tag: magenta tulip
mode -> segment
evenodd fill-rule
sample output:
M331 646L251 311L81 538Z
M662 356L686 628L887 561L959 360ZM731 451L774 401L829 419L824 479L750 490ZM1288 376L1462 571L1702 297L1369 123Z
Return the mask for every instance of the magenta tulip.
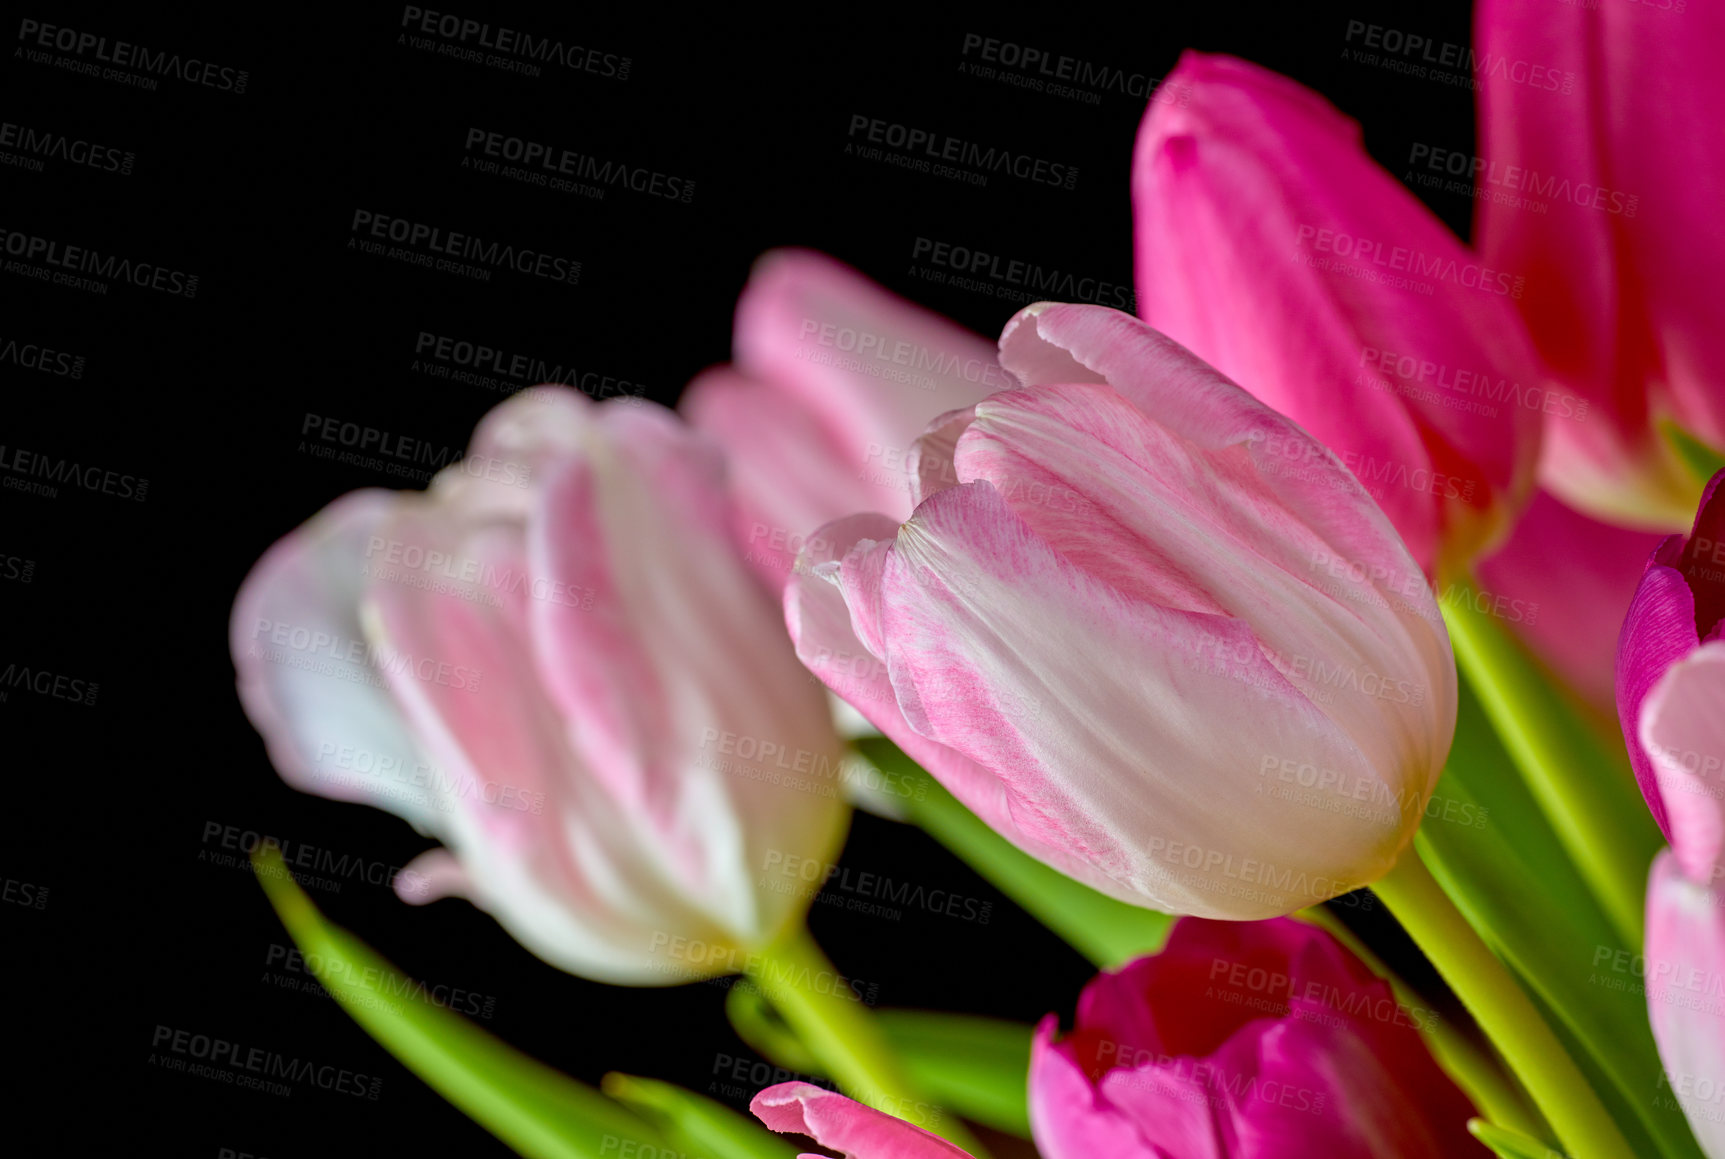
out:
M508 400L481 421L468 458L439 472L427 493L364 491L345 496L275 545L248 575L233 608L231 639L242 701L282 776L298 789L391 810L449 846L420 857L396 885L413 902L456 891L490 912L524 945L551 963L595 979L661 985L735 968L741 951L764 944L800 918L805 891L775 880L767 868L787 859L831 857L842 837L847 813L832 778L841 754L821 691L798 666L771 603L734 554L721 455L665 410L613 402L600 405L551 387Z
M840 1152L848 1159L971 1159L969 1152L913 1124L808 1082L786 1082L761 1090L751 1101L750 1110L773 1131L808 1136L820 1145ZM825 1159L805 1152L800 1159Z
M679 408L730 453L736 477L739 539L748 559L776 593L783 585L805 540L820 525L858 511L881 511L902 520L912 509L902 466L915 439L934 417L1016 384L997 364L994 348L985 339L891 294L847 266L814 251L781 250L759 260L737 304L733 365L708 371L690 385Z
M1725 323L1719 288L1725 267L1725 238L1716 226L1725 159L1706 127L1725 115L1725 74L1716 65L1725 48L1725 7L1692 1L1530 5L1514 0L1484 0L1475 9L1475 44L1480 57L1503 65L1480 71L1479 160L1468 159L1466 178L1479 190L1475 236L1487 263L1526 274L1526 292L1516 301L1543 356L1570 390L1592 404L1587 422L1553 422L1543 473L1545 484L1576 506L1610 520L1669 530L1685 525L1699 489L1658 428L1662 421L1674 422L1716 448L1725 448Z
M995 829L1027 853L1117 898L1175 912L1245 919L1283 914L1373 881L1392 866L1410 839L1448 751L1456 713L1456 678L1447 635L1421 570L1357 479L1305 432L1130 315L1098 307L1043 304L1016 315L1001 338L1001 363L1027 383L948 416L919 441L907 471L921 501L908 522L861 515L823 527L786 592L787 618L802 661Z
M1672 837L1671 819L1658 768L1663 756L1647 742L1648 701L1671 667L1698 650L1725 649L1720 627L1725 618L1725 495L1720 492L1724 471L1708 484L1689 536L1673 535L1663 540L1645 563L1645 570L1622 625L1616 662L1617 705L1623 732L1636 778L1655 818L1668 838ZM1698 770L1725 787L1725 769L1715 765Z
M1096 977L1080 996L1075 1027L1061 1038L1052 1014L1037 1029L1030 1070L1030 1112L1035 1139L1044 1159L1355 1159L1449 1159L1488 1155L1466 1130L1472 1105L1433 1061L1418 1032L1435 1014L1399 1006L1389 986L1321 929L1288 918L1255 923L1218 923L1189 918L1177 922L1163 951Z
M1333 449L1381 505L1423 568L1466 561L1498 540L1531 493L1548 385L1514 307L1522 288L1517 269L1474 255L1402 185L1367 156L1358 124L1294 81L1238 59L1188 51L1169 78L1188 99L1151 103L1138 136L1133 185L1138 300L1141 316Z

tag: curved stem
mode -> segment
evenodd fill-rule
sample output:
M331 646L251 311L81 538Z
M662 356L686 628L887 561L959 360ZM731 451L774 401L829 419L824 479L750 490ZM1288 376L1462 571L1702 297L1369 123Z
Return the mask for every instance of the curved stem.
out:
M749 960L748 975L847 1096L939 1135L981 1159L988 1155L959 1118L923 1096L907 1078L878 1022L849 983L830 962L804 926L800 926Z
M1604 1106L1531 1001L1501 961L1496 958L1440 888L1413 849L1373 888L1472 1014L1503 1059L1527 1089L1568 1153L1578 1159L1632 1159L1633 1154Z

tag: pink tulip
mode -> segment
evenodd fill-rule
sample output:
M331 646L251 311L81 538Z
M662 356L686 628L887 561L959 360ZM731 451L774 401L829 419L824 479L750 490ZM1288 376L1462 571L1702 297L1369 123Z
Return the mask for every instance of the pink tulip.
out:
M1138 137L1133 186L1138 300L1141 317L1308 430L1362 480L1425 569L1466 560L1497 541L1531 493L1547 384L1513 306L1522 289L1517 269L1475 256L1363 149L1359 126L1311 91L1277 74L1234 58L1186 52L1167 83L1180 85L1186 101L1151 103Z
M737 305L733 365L710 370L692 382L680 406L693 423L726 448L733 462L739 503L737 532L747 557L775 592L781 589L807 536L824 523L858 511L880 511L902 520L912 510L903 470L906 453L931 419L1013 385L987 341L882 289L854 270L814 251L780 250L759 260Z
M1725 318L1719 295L1725 248L1717 223L1725 161L1710 134L1696 130L1725 116L1725 75L1716 65L1725 48L1725 7L1695 2L1530 5L1514 0L1486 0L1475 7L1476 52L1501 66L1481 69L1479 162L1469 178L1479 190L1475 236L1487 263L1526 274L1526 293L1517 301L1542 355L1572 391L1592 404L1587 421L1551 423L1543 482L1575 506L1611 520L1671 530L1686 524L1699 487L1666 446L1656 423L1668 418L1715 447L1725 446Z
M1398 1006L1390 988L1322 930L1290 919L1244 924L1185 919L1176 924L1164 951L1096 977L1082 992L1074 1030L1058 1040L1052 1014L1039 1026L1032 1050L1029 1099L1034 1139L1045 1159L1443 1159L1488 1154L1467 1132L1471 1104L1432 1060L1417 1030L1434 1014Z
M840 1151L848 1159L971 1159L970 1154L953 1144L910 1123L807 1082L786 1082L761 1090L751 1101L750 1110L774 1132L806 1135L824 1147ZM825 1159L818 1155L803 1153L800 1159Z
M1672 835L1672 820L1659 769L1667 754L1648 743L1648 718L1655 690L1674 664L1700 650L1725 649L1721 625L1725 618L1725 495L1719 491L1724 471L1708 484L1689 536L1673 535L1664 539L1646 562L1645 570L1622 625L1616 661L1617 704L1622 728L1636 778L1656 820L1669 839ZM1725 788L1725 769L1715 765L1698 770Z
M907 523L860 515L821 528L786 591L786 616L803 662L1019 849L1113 896L1175 912L1245 919L1286 913L1377 879L1409 841L1447 754L1456 715L1456 683L1449 641L1422 572L1359 482L1305 432L1133 317L1100 307L1042 304L1017 314L1001 336L1001 363L1027 383L946 417L919 441L908 470L921 502Z
M1501 549L1476 563L1479 586L1475 608L1502 620L1561 678L1608 722L1615 712L1614 663L1622 617L1629 606L1649 556L1661 536L1598 522L1542 490L1538 491Z
M1725 641L1714 638L1675 662L1658 680L1641 706L1638 737L1652 760L1666 814L1672 847L1657 857L1648 884L1645 974L1649 1015L1669 1086L1658 1096L1681 1106L1705 1152L1714 1159L1725 1157L1725 891L1720 888L1725 875L1725 715Z
M797 665L770 602L734 554L721 455L663 409L613 402L596 406L573 392L548 387L504 402L481 421L468 458L439 472L427 493L366 490L343 497L269 550L240 588L230 634L242 701L281 775L298 789L391 810L449 846L418 858L396 886L410 902L457 891L491 913L532 952L570 971L619 984L666 984L737 968L740 955L800 918L804 890L775 879L772 867L833 854L847 819L833 779L841 755L820 690Z

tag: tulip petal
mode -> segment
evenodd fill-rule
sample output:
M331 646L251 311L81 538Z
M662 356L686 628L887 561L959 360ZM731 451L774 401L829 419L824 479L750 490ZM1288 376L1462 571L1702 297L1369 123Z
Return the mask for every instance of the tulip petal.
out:
M435 787L428 793L411 786L411 774L424 760L377 666L358 613L370 572L384 561L374 548L398 501L392 493L370 489L345 496L273 546L253 568L237 595L230 623L230 644L244 709L263 736L273 765L295 788L335 799L368 803L400 815L425 832L435 828L441 802Z
M1047 1159L1091 1159L1157 1155L1139 1124L1110 1098L1103 1097L1092 1076L1087 1076L1069 1044L1055 1042L1056 1020L1051 1014L1038 1026L1032 1049L1029 1107L1033 1134L1039 1152ZM1217 1147L1214 1124L1208 1112L1208 1101L1201 1095L1197 1098L1169 1098L1160 1127L1186 1145L1181 1149L1162 1152L1186 1159L1228 1159ZM1147 1076L1130 1075L1140 1083L1155 1081Z
M1648 562L1621 628L1615 666L1616 698L1620 722L1636 780L1659 827L1669 841L1672 829L1652 758L1643 745L1640 720L1644 703L1662 674L1698 645L1694 624L1694 599L1680 572L1657 561L1681 552L1681 536L1668 537Z
M1485 268L1415 197L1365 153L1357 124L1290 79L1235 58L1187 52L1169 79L1189 95L1182 102L1151 102L1139 136L1133 171L1138 304L1143 318L1306 427L1362 477L1424 567L1432 567L1442 540L1462 555L1490 542L1531 489L1541 415L1525 394L1543 387L1541 372L1513 311L1513 274Z
M1650 759L1666 813L1672 849L1685 874L1694 881L1712 883L1725 875L1725 736L1725 640L1706 643L1673 664L1657 681L1640 708L1639 739Z
M938 493L901 528L875 590L859 589L867 573L840 572L850 607L878 602L890 647L885 658L894 694L910 728L993 771L1001 783L1014 825L1033 845L1064 850L1090 867L1084 879L1116 897L1178 912L1245 918L1271 916L1372 880L1391 865L1405 835L1397 810L1325 808L1327 793L1381 785L1380 774L1350 738L1275 669L1242 621L1134 603L1073 568L1018 519L989 484L973 482ZM1318 759L1332 784L1304 807L1288 803L1263 776L1290 752ZM1313 849L1352 851L1349 859L1320 874L1308 863ZM1289 893L1242 886L1242 872L1300 883ZM1221 713L1250 723L1220 738L1209 724ZM1211 783L1194 771L1228 770ZM1288 825L1289 809L1299 808L1300 825Z
M1646 983L1648 1013L1666 1075L1659 1097L1677 1101L1708 1156L1725 1156L1725 1122L1717 1111L1721 1091L1725 1091L1725 1006L1720 997L1725 985L1725 898L1705 884L1690 880L1679 867L1677 854L1667 851L1657 856L1650 875L1647 898Z
M843 1152L848 1159L972 1159L967 1151L919 1127L844 1096L806 1082L787 1082L766 1088L753 1097L749 1110L775 1132L807 1135L821 1145Z

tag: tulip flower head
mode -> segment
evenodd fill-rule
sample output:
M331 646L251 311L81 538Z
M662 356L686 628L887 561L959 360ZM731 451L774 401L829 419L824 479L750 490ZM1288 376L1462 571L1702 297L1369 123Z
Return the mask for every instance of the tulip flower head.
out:
M1389 870L1410 839L1447 753L1456 715L1455 669L1447 635L1422 572L1358 481L1311 436L1133 317L1098 307L1042 304L1020 312L1002 334L1002 363L1027 384L940 419L920 441L908 470L920 502L908 522L861 515L824 527L786 591L786 615L802 661L1002 835L1029 854L1119 899L1174 912L1240 919L1280 915L1369 883Z
M449 846L420 857L395 883L410 902L458 892L493 914L524 946L579 975L626 984L666 984L738 969L741 956L800 919L805 891L774 879L773 867L833 855L848 815L831 778L841 755L821 691L798 667L769 601L735 555L720 454L664 410L617 400L596 406L573 392L546 388L504 402L481 422L468 458L439 472L427 493L360 491L342 498L270 549L241 586L230 628L241 699L283 777L300 790L369 803L396 813Z
M1332 448L1381 505L1418 561L1430 571L1466 561L1496 543L1531 493L1538 456L1545 377L1513 304L1520 290L1514 271L1481 261L1363 148L1359 126L1307 88L1246 61L1188 51L1168 79L1186 99L1150 104L1137 141L1133 187L1138 305L1142 317Z
M1434 1013L1399 1007L1389 986L1322 930L1291 919L1244 924L1185 919L1176 924L1163 951L1096 978L1082 992L1073 1031L1060 1038L1052 1014L1037 1029L1030 1070L1030 1111L1035 1140L1045 1159L1160 1159L1165 1156L1203 1156L1207 1159L1451 1159L1488 1154L1466 1130L1472 1106L1430 1056L1417 1030Z
M938 415L1014 385L985 339L891 294L853 269L813 251L777 250L760 258L737 304L733 365L709 370L690 384L679 409L729 453L736 473L738 537L747 558L775 593L781 590L799 551L815 528L856 511L882 511L904 519L913 507L903 471L906 455L927 424Z

